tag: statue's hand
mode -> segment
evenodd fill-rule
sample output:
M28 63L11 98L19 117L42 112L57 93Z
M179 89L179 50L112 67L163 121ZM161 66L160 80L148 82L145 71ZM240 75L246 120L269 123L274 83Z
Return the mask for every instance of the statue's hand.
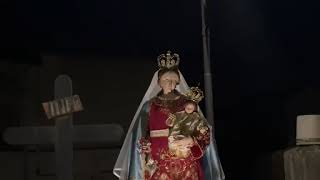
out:
M144 153L146 154L151 153L151 142L147 139L143 137L143 139L142 137L139 141L139 149L140 153Z
M172 127L176 119L176 116L173 114L171 113L170 112L166 121L166 125L170 127Z

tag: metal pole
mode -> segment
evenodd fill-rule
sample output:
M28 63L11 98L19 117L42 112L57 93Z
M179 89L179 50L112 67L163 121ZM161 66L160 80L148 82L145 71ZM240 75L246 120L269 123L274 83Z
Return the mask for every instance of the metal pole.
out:
M208 122L212 125L214 125L214 117L213 100L212 79L211 68L209 43L210 37L206 37L209 36L209 29L206 24L206 18L205 9L207 5L205 0L201 0L201 7L202 27L202 33L203 47L203 51L204 71L204 79L205 93L206 99L205 97L206 111L206 115Z

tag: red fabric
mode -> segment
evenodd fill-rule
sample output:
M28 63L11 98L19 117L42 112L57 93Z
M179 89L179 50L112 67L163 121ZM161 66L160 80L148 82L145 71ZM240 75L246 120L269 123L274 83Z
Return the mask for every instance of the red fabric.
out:
M170 110L166 108L164 108L154 104L152 104L150 109L149 120L149 126L150 130L154 130L165 129L169 127L166 124L166 120L168 117L168 113L170 113Z
M191 146L191 151L194 158L197 159L201 158L203 156L203 152L201 148L197 143L196 146L195 144L192 148Z
M151 147L151 154L153 159L157 161L157 166L159 167L151 177L147 172L146 175L146 179L151 180L164 178L166 180L174 180L178 179L185 180L203 180L203 175L201 166L198 160L196 160L192 155L187 158L183 159L178 159L171 156L168 150L168 137L150 137ZM166 120L169 113L176 113L169 109L166 109L160 106L155 104L151 104L149 118L149 130L157 130L169 128L166 124ZM183 106L179 107L175 107L175 111L179 111L183 110ZM198 150L197 149L195 153L198 154Z

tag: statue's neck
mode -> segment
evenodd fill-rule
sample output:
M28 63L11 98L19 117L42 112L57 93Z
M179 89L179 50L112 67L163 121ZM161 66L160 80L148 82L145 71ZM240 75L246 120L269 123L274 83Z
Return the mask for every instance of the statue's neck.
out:
M177 91L175 90L167 94L164 94L162 90L158 95L158 98L162 100L175 100L180 98L180 93Z

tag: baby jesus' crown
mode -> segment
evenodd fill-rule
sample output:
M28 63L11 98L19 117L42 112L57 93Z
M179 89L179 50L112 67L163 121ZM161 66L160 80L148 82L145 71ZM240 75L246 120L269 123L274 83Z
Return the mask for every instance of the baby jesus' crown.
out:
M197 87L191 87L189 91L186 93L187 99L193 101L198 104L204 97L204 94L202 90Z
M171 51L167 51L167 52L168 53L159 55L157 59L159 68L162 69L169 69L178 68L179 62L180 62L180 58L178 54L174 53L175 54L171 54Z

